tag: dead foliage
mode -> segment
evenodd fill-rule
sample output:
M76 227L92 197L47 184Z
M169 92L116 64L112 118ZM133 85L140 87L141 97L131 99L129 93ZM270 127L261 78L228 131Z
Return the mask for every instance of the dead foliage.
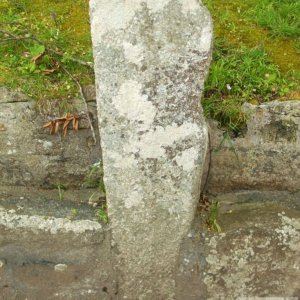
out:
M64 117L57 118L52 120L48 122L43 125L43 128L49 128L50 134L54 134L58 133L61 128L65 137L66 136L68 131L69 124L72 124L73 130L78 131L79 121L79 119L82 117L79 115L75 115L68 112Z

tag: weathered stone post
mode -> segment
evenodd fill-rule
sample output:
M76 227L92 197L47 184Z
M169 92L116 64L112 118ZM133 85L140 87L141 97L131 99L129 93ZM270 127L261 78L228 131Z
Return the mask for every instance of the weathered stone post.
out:
M166 300L175 298L174 288L175 284L174 275L179 249L182 239L189 229L200 193L200 182L207 145L207 130L199 100L211 57L212 23L209 13L197 0L90 0L90 9L96 80L102 151L109 212L119 285L119 299L137 299Z

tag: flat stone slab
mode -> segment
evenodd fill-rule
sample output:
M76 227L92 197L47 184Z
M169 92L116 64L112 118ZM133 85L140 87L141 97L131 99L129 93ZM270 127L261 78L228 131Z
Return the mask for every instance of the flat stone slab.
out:
M262 190L286 190L292 192L300 191L300 100L292 101L274 101L258 105L244 104L243 109L248 118L247 123L247 128L236 137L231 137L223 131L218 128L216 122L211 121L211 143L212 147L211 158L211 169L209 181L209 191L218 193L235 191L243 189Z
M220 195L210 199L220 203L220 212L217 220L223 232L219 233L207 230L205 223L206 216L202 213L198 214L192 229L188 232L182 244L176 277L176 299L197 300L209 300L222 299L226 300L247 299L253 297L278 297L284 299L288 297L300 297L299 283L300 279L300 195L281 192L242 191L237 193ZM53 213L51 204L39 213L30 214L31 209L16 211L21 200L12 198L6 201L1 200L0 221L0 294L3 299L15 300L20 299L102 299L119 299L118 288L114 271L110 242L110 231L109 226L93 221L92 212L88 218L89 207L85 208L86 212L74 220L64 217L65 211L72 208L73 204L64 206L60 201L56 208L57 214ZM33 217L40 222L30 222L30 217ZM55 230L51 230L50 220ZM42 200L36 199L33 203Z
M300 279L300 194L290 194L286 192L270 192L245 191L237 193L224 194L211 199L220 203L218 222L222 229L221 233L205 230L205 219L197 218L193 229L184 241L181 256L181 272L178 277L177 284L179 299L200 300L209 300L222 299L231 300L270 299L282 300L287 299L298 299L300 295L299 283ZM196 291L200 284L201 292Z
M49 130L42 126L51 119L62 117L54 107L52 110L53 115L47 117L39 112L36 101L17 91L12 91L4 87L0 87L0 186L28 186L46 188L54 188L59 184L71 188L80 188L83 184L90 166L99 161L101 154L100 146L95 146L87 121L83 119L79 121L79 130L76 132L70 128L65 138L60 130L57 134L50 135ZM74 99L74 106L73 113L85 111L83 103ZM89 111L96 116L96 102L89 102ZM98 143L99 137L97 133Z
M25 214L34 215L35 213L44 215L49 215L59 217L65 217L73 209L77 210L79 213L75 218L91 218L93 209L85 204L96 203L99 198L105 195L96 188L75 190L69 189L60 191L57 189L48 190L40 189L36 189L31 187L9 186L0 186L0 204L6 208L17 210Z
M11 300L20 299L110 299L115 296L116 289L111 262L109 234L106 226L94 220L96 211L89 206L72 202L59 202L47 203L40 198L29 202L24 199L11 199L0 200L0 294L2 298ZM76 209L76 215L71 213Z

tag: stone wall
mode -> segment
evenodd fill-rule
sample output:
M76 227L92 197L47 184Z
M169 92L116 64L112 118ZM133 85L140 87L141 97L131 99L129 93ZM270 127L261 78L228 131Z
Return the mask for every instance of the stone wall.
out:
M209 120L212 149L211 166L208 188L210 192L226 192L249 189L258 190L287 190L292 192L300 190L300 101L291 101L279 102L275 101L258 106L249 104L244 105L244 110L249 116L247 123L247 129L238 137L228 136L226 132L218 127L215 121ZM101 158L101 152L98 146L94 146L92 136L86 121L80 121L80 129L77 133L70 129L67 136L63 138L62 134L50 135L48 130L43 128L43 124L48 120L38 112L34 101L19 92L11 91L2 87L0 93L0 186L33 186L45 188L52 188L60 184L74 188L80 188L82 184L90 166ZM97 132L96 109L95 96L90 88L88 94L90 112L94 117L94 124ZM79 111L83 109L83 105L77 100L77 106Z
M235 138L227 136L225 132L218 128L216 122L211 121L210 126L212 151L211 160L211 170L209 178L209 191L214 192L225 192L243 190L278 190L294 192L300 191L300 101L283 101L285 102L274 101L257 106L249 104L245 104L243 108L248 118L246 130L238 137Z
M258 106L249 104L244 105L244 109L249 118L247 122L247 129L238 137L231 137L223 130L218 127L215 121L209 120L212 149L211 158L211 166L208 189L212 193L227 192L250 189L255 190L286 190L291 192L300 191L300 101L291 101L279 102L275 101ZM38 112L35 102L21 93L1 87L0 95L0 186L28 186L46 188L53 188L60 184L73 188L80 188L88 171L89 167L101 158L101 151L98 145L94 147L92 135L86 120L80 121L80 129L77 133L70 129L67 136L63 138L62 134L50 135L48 130L41 127L48 120ZM95 94L92 88L88 88L87 93L89 101L89 109L93 116L98 140ZM80 100L75 100L77 111L84 110L83 105ZM208 154L207 159L207 165L210 159Z
M73 188L80 188L88 171L89 166L100 160L101 155L96 118L96 105L94 101L89 101L89 109L94 120L94 124L98 140L98 145L94 146L94 142L88 124L87 120L79 120L79 132L75 132L70 128L66 137L60 132L51 136L48 129L43 128L43 124L50 119L39 113L36 106L36 102L19 92L9 90L3 87L0 90L0 186L28 186L46 188L55 188L58 184ZM75 111L82 111L84 107L83 103L75 99ZM91 92L87 93L89 100L93 100L93 96ZM61 117L59 114L55 117Z

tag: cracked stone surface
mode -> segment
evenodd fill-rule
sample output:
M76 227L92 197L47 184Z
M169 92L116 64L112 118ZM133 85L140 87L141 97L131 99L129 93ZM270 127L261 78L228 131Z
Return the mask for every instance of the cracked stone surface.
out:
M219 195L210 199L221 203L217 220L222 230L221 234L207 229L204 212L198 214L192 227L186 234L181 247L176 277L175 300L224 300L277 299L296 299L300 297L299 281L300 277L300 193L247 191ZM56 201L38 198L34 192L29 198L32 208L26 200L11 196L0 199L0 298L5 300L32 299L53 299L120 300L120 292L114 270L110 240L111 236L111 224L100 224L94 220L94 209L89 206L68 201ZM75 208L79 213L71 218L68 212ZM155 258L159 259L159 252Z
M105 180L117 270L119 275L120 299L174 299L175 287L175 268L182 239L190 227L199 197L201 176L207 147L207 130L199 100L211 58L212 36L212 22L208 11L195 0L169 0L159 1L147 0L123 1L91 0L90 5L91 25L95 63L96 84Z
M241 192L224 194L211 198L212 201L219 201L220 205L219 214L217 220L222 230L221 233L205 230L205 219L196 219L194 226L184 241L182 250L180 271L178 279L178 299L201 300L219 300L282 299L298 299L300 295L299 283L300 279L300 194L291 194L287 192L274 192L242 191ZM201 292L196 292L199 285L201 286Z

